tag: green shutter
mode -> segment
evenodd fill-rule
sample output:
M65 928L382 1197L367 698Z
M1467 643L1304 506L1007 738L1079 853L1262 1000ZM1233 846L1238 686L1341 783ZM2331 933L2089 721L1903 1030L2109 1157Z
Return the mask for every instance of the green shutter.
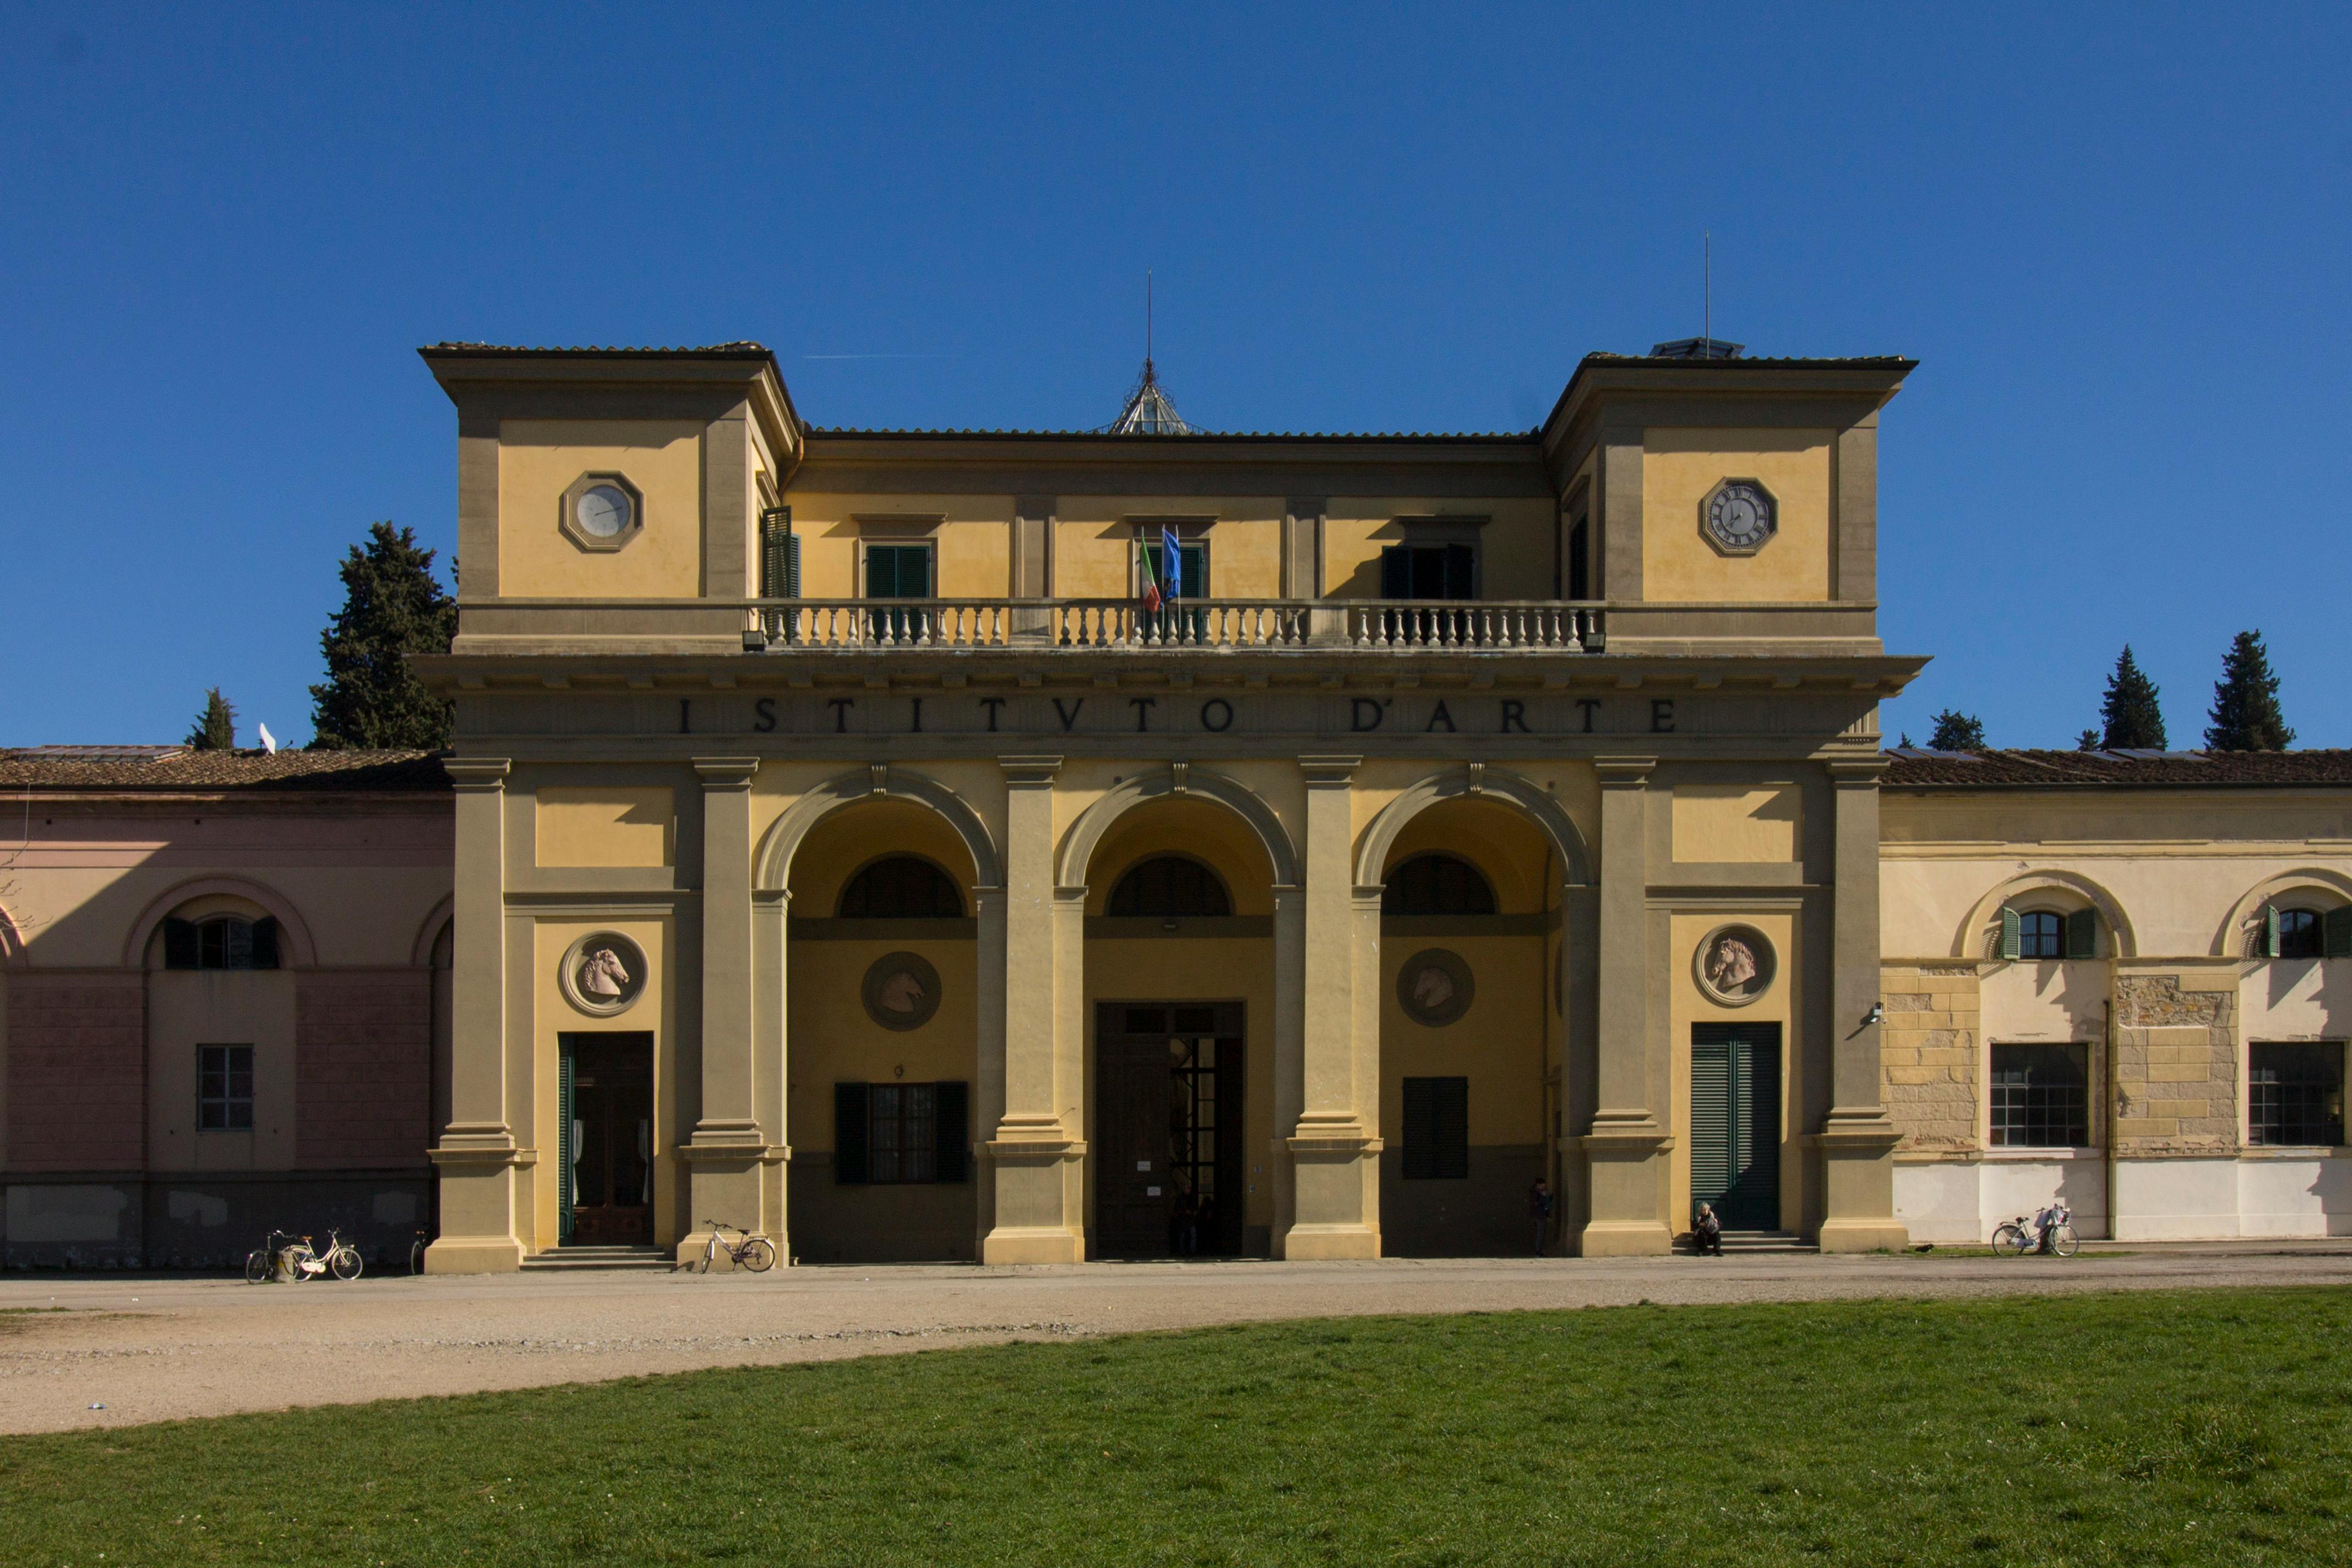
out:
M1406 1180L1459 1180L1467 1178L1467 1077L1407 1078L1402 1083L1403 1115L1401 1175Z
M798 540L793 531L791 508L772 508L762 513L763 531L760 597L772 599L797 597L797 574Z
M835 1099L835 1178L837 1184L865 1184L868 1180L869 1120L869 1086L863 1082L836 1082Z
M1693 1026L1690 1102L1691 1189L1693 1204L1709 1202L1727 1229L1773 1229L1780 1225L1778 1180L1780 1077L1776 1026Z
M2282 944L2281 920L2280 910L2274 905L2265 909L2262 956L2267 958L2280 957Z
M559 1200L558 1212L559 1245L569 1243L572 1239L574 1225L576 1146L575 1142L574 1056L568 1048L560 1052L559 1086Z
M2087 909L2067 914L2064 925L2064 956L2070 960L2087 960L2095 956L2097 918L2095 910Z
M164 952L164 966L168 969L194 969L200 966L199 940L195 924L184 920L167 919L163 923Z
M1469 600L1475 597L1475 553L1473 546L1464 543L1453 543L1445 546L1444 552L1444 597L1450 600Z
M2000 915L2000 958L2014 961L2019 958L2021 946L2021 918L2018 910L2011 907L2003 906Z
M2352 905L2327 910L2323 919L2324 957L2352 957Z
M969 1085L961 1081L943 1081L935 1085L935 1178L938 1182L960 1184L969 1180Z
M1381 598L1394 600L1411 599L1412 595L1411 553L1406 546L1387 546L1381 551Z

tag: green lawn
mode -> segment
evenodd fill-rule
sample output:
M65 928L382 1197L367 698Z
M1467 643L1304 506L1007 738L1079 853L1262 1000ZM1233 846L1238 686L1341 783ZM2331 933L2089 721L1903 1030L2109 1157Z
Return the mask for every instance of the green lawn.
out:
M1620 1310L1333 1321L878 1357L866 1361L206 1421L0 1442L0 1561L19 1563L2352 1563L2352 1291L2305 1289L2091 1296L2036 1300Z

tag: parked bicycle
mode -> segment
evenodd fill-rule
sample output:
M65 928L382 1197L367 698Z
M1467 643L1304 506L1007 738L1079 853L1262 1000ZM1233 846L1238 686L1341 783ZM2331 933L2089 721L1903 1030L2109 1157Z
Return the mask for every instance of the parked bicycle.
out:
M356 1247L341 1237L339 1230L331 1230L326 1248L318 1249L310 1236L297 1237L273 1229L263 1247L247 1256L245 1276L249 1283L263 1283L281 1268L291 1282L304 1282L331 1272L340 1280L350 1281L361 1277L364 1261Z
M2071 1225L2071 1209L2063 1204L2053 1204L2030 1218L2022 1215L1996 1228L1991 1244L1996 1255L2022 1256L2031 1251L2038 1251L2045 1256L2072 1257L2079 1250L2079 1241Z
M698 1259L690 1259L683 1266L690 1272L709 1273L721 1252L729 1256L734 1266L754 1273L766 1271L776 1260L776 1249L765 1237L751 1236L737 1227L711 1219L706 1222L709 1234L704 1251ZM721 1231L733 1231L742 1240L730 1242L721 1235Z
M430 1234L426 1230L419 1229L415 1232L415 1237L408 1254L409 1273L412 1277L423 1274L425 1270L425 1255L430 1242Z

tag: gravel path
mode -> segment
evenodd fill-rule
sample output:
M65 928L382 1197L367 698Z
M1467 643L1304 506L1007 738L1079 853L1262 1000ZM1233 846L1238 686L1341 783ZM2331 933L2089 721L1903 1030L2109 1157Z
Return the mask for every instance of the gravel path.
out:
M1956 1297L2242 1285L2352 1284L2352 1247L2247 1244L2059 1259L1790 1255L1698 1258L1151 1264L988 1268L968 1267L807 1268L737 1277L614 1273L401 1278L257 1287L213 1278L0 1276L0 1433L19 1433L587 1381L716 1366L782 1363L1018 1339L1049 1339L1315 1316L1877 1297Z

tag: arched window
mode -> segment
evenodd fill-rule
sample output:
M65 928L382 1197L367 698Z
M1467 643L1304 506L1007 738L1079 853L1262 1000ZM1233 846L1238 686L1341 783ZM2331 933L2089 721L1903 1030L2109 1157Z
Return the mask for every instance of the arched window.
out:
M1998 956L2006 960L2087 960L2096 956L2098 917L2095 910L2087 909L2067 913L2048 910L2024 910L2005 906L2000 912Z
M837 914L842 919L921 919L961 918L964 912L961 896L952 880L934 864L912 856L896 856L876 861L859 871L842 891Z
M2020 937L2018 956L2022 959L2054 959L2062 957L2063 952L2063 921L2056 911L2030 910L2020 914Z
M2290 908L2273 905L2265 911L2257 955L2284 959L2309 959L2352 956L2352 906L2323 912L2307 907Z
M1490 915L1496 912L1496 901L1490 884L1477 868L1461 858L1443 853L1426 853L1411 858L1390 873L1381 902L1383 914L1416 916Z
M274 970L279 967L278 922L272 917L251 921L237 916L215 916L194 921L169 918L163 922L165 968L174 970Z
M1228 916L1233 910L1227 889L1213 870L1197 861L1180 856L1161 856L1142 861L1127 871L1115 885L1107 910L1112 916L1175 918Z

